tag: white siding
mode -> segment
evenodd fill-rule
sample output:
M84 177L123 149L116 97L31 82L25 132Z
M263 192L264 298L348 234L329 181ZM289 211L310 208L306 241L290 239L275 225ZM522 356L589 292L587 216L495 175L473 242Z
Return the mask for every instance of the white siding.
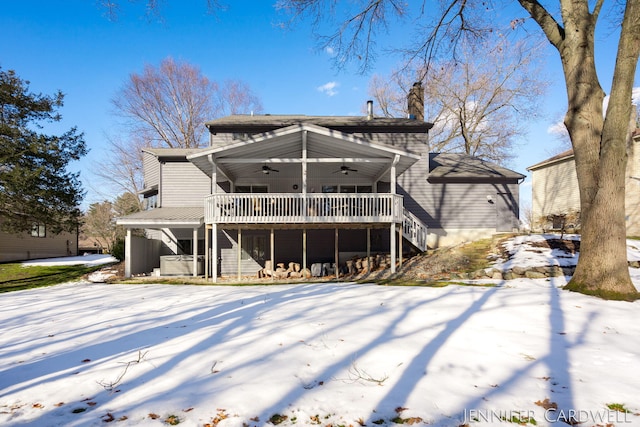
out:
M533 216L536 221L545 216L573 212L579 212L580 208L580 201L575 164L572 157L571 159L560 162L538 169L532 171L532 202Z
M629 148L629 153L627 169L626 190L626 204L625 215L627 227L627 234L630 236L640 236L640 145L640 139L636 138L632 142Z
M549 215L560 214L580 211L580 199L574 158L570 157L564 161L552 164L532 171L532 205L534 218L538 220ZM627 227L627 234L631 236L640 236L640 146L640 142L637 138L629 147L626 177L626 188L625 215Z

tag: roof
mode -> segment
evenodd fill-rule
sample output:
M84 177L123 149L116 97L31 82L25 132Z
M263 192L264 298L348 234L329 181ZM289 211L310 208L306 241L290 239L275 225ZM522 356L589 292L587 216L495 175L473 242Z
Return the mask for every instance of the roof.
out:
M569 149L565 151L546 159L527 168L530 171L542 168L559 162L573 159L574 155L573 149ZM631 136L636 143L640 140L640 128L637 128L632 131Z
M449 153L429 153L429 181L456 180L517 180L525 178L525 175L519 173L483 159L465 154Z
M563 161L572 159L574 155L573 150L574 149L570 149L565 151L547 159L528 167L527 170L534 170L553 164Z
M394 163L396 174L400 175L421 158L420 154L390 145L374 143L364 138L313 124L296 124L270 132L255 134L240 142L223 146L214 146L190 155L186 158L210 177L212 173L212 161L216 164L219 175L217 179L221 181L228 180L232 181L239 176L249 176L263 165L272 166L279 170L280 178L294 177L299 175L303 152L302 147L305 140L306 156L305 161L315 169L315 173L329 175L345 164L356 165L360 177L367 177L372 181L390 177L391 167Z
M187 155L193 154L203 150L203 148L145 148L141 150L150 154L162 160L179 159L185 159Z
M200 207L164 207L137 212L117 219L117 224L127 226L133 228L155 228L166 227L189 228L201 226L204 222L204 209L201 205Z
M205 123L211 133L254 133L267 132L293 125L312 124L348 133L359 132L393 133L398 132L426 133L434 124L409 118L391 118L375 117L370 119L365 116L317 116L295 115L231 115Z

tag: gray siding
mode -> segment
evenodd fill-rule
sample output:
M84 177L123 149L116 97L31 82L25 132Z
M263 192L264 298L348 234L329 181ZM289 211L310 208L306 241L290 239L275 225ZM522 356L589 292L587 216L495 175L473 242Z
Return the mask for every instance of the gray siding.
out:
M186 162L168 162L162 165L161 202L163 207L204 206L204 198L211 193L210 188L210 179L193 164L185 161Z
M219 262L218 268L221 275L234 276L238 274L238 255L237 230L218 230ZM250 275L255 274L264 267L264 262L249 258L241 261L241 275ZM263 231L247 230L243 230L242 235L244 236L267 235L268 233ZM266 254L268 259L270 254Z
M519 208L517 207L518 193L517 184L446 183L428 184L417 192L415 188L409 194L405 194L405 207L423 219L429 227L442 228L501 228L505 217L498 223L498 207L502 206L497 200L508 200L514 218L517 218Z
M147 152L143 152L143 162L144 184L144 188L149 188L155 185L159 185L160 171L160 165L158 159L153 155Z
M431 229L479 230L510 231L519 226L519 186L515 183L448 182L444 183L428 183L429 171L429 161L428 154L421 152L422 158L398 178L396 192L404 196L404 206L423 221ZM411 151L418 152L426 147L420 143L405 148ZM487 197L491 197L492 204ZM506 212L507 207L510 212Z
M160 259L162 244L160 240L149 239L132 235L131 244L131 251L136 254L131 261L131 274L135 274L148 273L152 272L154 268L160 268Z
M398 133L354 133L353 135L357 137L363 138L375 144L388 145L418 153L427 152L428 150L428 138L427 134L419 134L414 133L410 134Z

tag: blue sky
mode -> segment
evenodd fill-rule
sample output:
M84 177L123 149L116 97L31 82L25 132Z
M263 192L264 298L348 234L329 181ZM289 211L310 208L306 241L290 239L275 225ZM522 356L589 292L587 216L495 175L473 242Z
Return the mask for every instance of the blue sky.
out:
M119 17L116 22L109 21L95 0L66 0L61 2L21 0L4 2L0 16L0 65L5 70L13 69L21 78L31 81L31 91L50 94L59 89L65 93L65 105L61 112L64 118L60 128L65 130L75 125L83 132L91 153L72 167L81 172L81 178L88 191L85 204L101 200L100 183L92 172L107 153L107 135L117 132L110 100L132 72L140 72L146 64L158 65L167 56L196 65L211 80L240 79L249 84L263 102L264 112L273 114L352 115L361 114L368 98L367 89L371 75L358 75L355 67L340 71L333 69L330 55L318 50L309 28L298 24L294 30L284 30L276 25L284 19L272 7L275 0L227 2L228 8L214 16L206 14L206 1L162 2L162 22L147 20L144 13L144 1L121 0ZM516 158L508 166L526 175L526 167L550 156L559 143L556 137L548 133L548 128L562 116L566 103L566 95L557 56L550 47L546 70L549 76L555 79L542 105L541 117L528 123L529 134L519 145ZM609 90L615 50L613 30L605 30L608 37L597 40L602 47L596 59L605 91ZM397 65L397 58L381 54L372 72L385 75ZM401 27L393 28L384 37L386 41L407 37ZM526 203L531 197L530 179L521 186L521 200Z

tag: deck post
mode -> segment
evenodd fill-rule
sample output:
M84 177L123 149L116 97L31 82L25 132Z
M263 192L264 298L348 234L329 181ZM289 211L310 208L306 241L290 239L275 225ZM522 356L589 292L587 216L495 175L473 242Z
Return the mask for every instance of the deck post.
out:
M238 228L237 233L237 277L239 281L241 278L241 267L242 255L241 257L242 249L242 235L241 228Z
M401 268L403 263L403 244L402 227L398 227L398 244L399 250L398 248L399 264L399 268Z
M306 270L307 266L307 230L305 227L303 230L303 255L302 253L303 259L303 270Z
M211 231L212 235L211 240L212 240L211 244L212 248L212 282L215 283L217 282L218 268L217 247L218 243L217 234L217 226L215 223L211 225Z
M194 227L193 230L192 236L193 242L192 246L193 264L193 272L192 276L197 278L198 274L198 268L197 270L198 264L198 228Z
M339 232L338 228L335 228L334 236L335 236L334 250L335 270L336 280L339 280L339 241L338 243L339 237Z
M205 224L205 231L204 229L205 235L205 255L204 276L204 280L208 280L209 275L210 257L210 248L209 233L210 229L208 224Z
M390 252L391 272L392 274L396 272L396 223L392 222L390 226Z
M370 260L371 254L371 229L369 226L367 229L367 243L366 241L367 247L367 274L371 273L371 264Z
M274 250L275 245L274 243L275 239L274 234L274 230L275 229L271 228L270 233L270 254L272 269L271 279L272 283L275 279L274 277L275 275L276 265L275 267Z
M132 252L131 247L132 239L131 228L126 228L125 247L125 278L130 278L132 274L131 272L132 264L131 256Z
M307 175L307 147L308 131L304 130L302 134L302 152L301 157L302 163L301 161L302 183L302 194L305 196L308 190L307 187L308 182L307 181L308 176ZM306 200L305 202L303 205L306 205Z

